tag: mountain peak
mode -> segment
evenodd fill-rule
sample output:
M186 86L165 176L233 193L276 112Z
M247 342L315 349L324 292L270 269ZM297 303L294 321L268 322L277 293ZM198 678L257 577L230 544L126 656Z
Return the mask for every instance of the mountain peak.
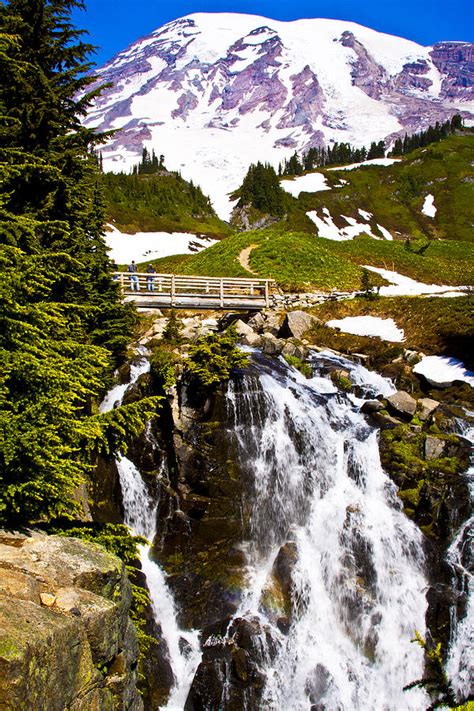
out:
M144 145L166 155L167 164L207 188L220 215L227 218L230 208L227 194L238 186L250 163L260 159L276 164L293 151L344 140L358 146L416 131L459 112L474 120L474 74L472 67L474 44L445 42L429 48L346 21L325 19L303 19L285 22L252 15L229 13L194 13L164 25L118 54L98 72L102 81L113 83L96 102L87 120L88 125L119 130L103 153L107 170L127 169L136 162Z

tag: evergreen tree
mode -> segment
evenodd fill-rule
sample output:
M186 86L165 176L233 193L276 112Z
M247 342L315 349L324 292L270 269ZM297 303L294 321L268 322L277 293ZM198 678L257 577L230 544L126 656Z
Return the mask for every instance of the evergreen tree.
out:
M239 199L238 207L250 205L261 212L280 217L285 213L287 204L287 196L280 184L279 179L274 169L271 165L258 162L256 165L251 165L245 177L241 187L233 196L234 199Z
M74 516L76 487L89 470L95 448L123 442L125 413L105 420L89 416L115 362L127 344L134 317L131 309L120 304L117 286L110 277L110 265L103 237L104 208L96 148L105 138L83 127L80 121L98 90L87 91L94 78L87 76L90 46L81 39L82 34L70 24L70 12L83 4L77 0L12 0L0 6L0 172L2 187L0 206L0 517L4 523L37 522L59 515ZM131 427L143 424L143 416L135 411L128 418Z

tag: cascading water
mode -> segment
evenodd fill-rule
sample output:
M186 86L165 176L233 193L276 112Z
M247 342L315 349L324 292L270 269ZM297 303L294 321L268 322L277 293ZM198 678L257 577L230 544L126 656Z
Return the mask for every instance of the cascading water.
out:
M182 631L178 626L175 605L162 571L156 563L150 559L150 545L144 545L139 548L141 566L147 582L153 613L156 621L160 626L168 651L170 663L174 678L174 683L168 703L163 709L170 711L181 711L200 657L197 631ZM157 510L158 502L154 500L137 467L126 457L120 455L115 458L120 481L124 511L124 521L134 534L141 536L152 542L156 533ZM100 405L100 412L106 412L121 404L127 388L138 380L141 375L149 371L150 364L143 350L138 361L131 365L129 383L122 385L118 385L111 389Z
M297 551L293 572L292 611L287 635L274 628L277 651L272 663L267 663L267 679L262 708L278 711L380 709L426 709L426 693L418 689L404 692L402 687L423 675L423 652L412 640L416 629L424 635L426 611L424 565L421 535L415 525L402 513L394 486L381 468L376 433L350 400L316 372L332 361L328 355L315 358L316 376L307 382L298 372L271 365L258 357L258 375L244 376L243 381L231 384L228 397L243 465L253 482L254 493L249 528L249 586L236 616L258 616L267 626L276 623L265 610L264 597L270 583L269 573L281 546L290 541ZM333 366L343 364L369 397L391 388L388 382L345 360L332 359Z
M447 559L452 568L458 593L465 596L466 602L463 618L459 620L456 613L456 606L453 606L452 628L453 632L447 664L447 675L459 700L467 698L474 693L474 660L472 652L474 645L474 514L460 529L448 551ZM467 473L472 501L474 502L474 457ZM467 429L461 428L464 436L474 445L474 428Z

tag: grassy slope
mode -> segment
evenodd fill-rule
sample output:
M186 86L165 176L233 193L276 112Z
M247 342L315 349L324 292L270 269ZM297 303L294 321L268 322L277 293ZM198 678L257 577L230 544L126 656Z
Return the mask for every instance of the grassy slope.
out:
M404 157L401 162L388 167L366 166L350 171L322 170L332 186L341 179L349 182L344 187L314 194L302 193L298 200L301 211L320 210L327 206L338 226L348 226L341 214L359 220L358 207L375 215L370 224L373 232L377 234L377 223L390 230L395 237L415 239L448 239L474 241L474 186L472 165L474 161L474 132L459 136L451 136L441 142L416 151ZM427 217L421 212L425 196L432 193L437 211L434 219Z
M452 136L439 143L406 156L401 163L388 167L367 166L351 171L324 171L330 183L335 184L342 178L350 183L346 187L313 194L303 193L298 200L292 200L290 212L286 219L266 229L232 235L221 243L195 255L180 255L153 261L156 271L203 275L246 277L251 275L239 264L238 257L243 249L254 242L258 247L250 254L250 266L260 277L273 278L286 290L360 289L363 264L399 272L421 282L454 285L474 285L474 249L472 244L474 216L474 183L471 164L474 160L474 133L462 136ZM409 245L403 241L390 241L361 237L352 241L338 242L316 237L314 224L308 225L305 210L328 208L337 223L341 214L359 219L358 208L374 213L371 228L376 231L375 222L410 239ZM438 211L434 220L422 215L421 210L425 195L433 193ZM380 283L378 277L372 276L373 284Z
M252 243L258 246L250 255L250 266L261 278L274 278L285 290L329 290L333 287L339 289L359 289L363 270L349 259L339 257L327 248L327 241L319 240L305 233L287 232L279 228L268 228L264 230L238 234L230 237L198 254L176 258L165 258L153 261L156 271L171 272L179 268L180 274L207 275L237 277L251 277L251 274L242 267L238 259L240 252Z
M217 238L222 238L231 232L229 226L217 217L208 200L201 192L175 173L133 176L127 175L116 175L109 173L103 175L106 201L107 222L111 222L120 230L127 233L164 231L169 232L177 231L204 234Z
M243 248L252 244L259 245L250 254L250 266L261 278L274 278L284 290L304 290L359 289L361 285L362 269L360 265L371 265L399 272L422 282L455 285L474 284L474 250L469 243L450 241L434 241L423 254L407 251L403 243L374 240L368 237L346 242L335 242L299 232L287 232L279 226L262 230L234 235L196 255L179 255L152 261L158 272L219 276L247 277L252 276L239 264L238 257ZM374 284L383 283L375 274L370 277Z

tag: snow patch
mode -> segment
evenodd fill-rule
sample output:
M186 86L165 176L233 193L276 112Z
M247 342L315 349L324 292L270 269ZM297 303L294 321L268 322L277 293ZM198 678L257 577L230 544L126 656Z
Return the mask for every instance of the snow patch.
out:
M328 239L340 241L350 240L361 234L365 234L376 239L380 239L370 232L370 226L366 223L358 223L354 218L342 216L341 217L347 221L349 226L340 228L336 226L330 213L327 208L323 208L323 217L319 217L317 211L311 211L306 213L309 218L313 221L317 228L319 236Z
M377 227L382 234L385 239L388 240L392 241L394 239L393 238L390 232L385 228L379 224L377 222Z
M434 284L428 285L414 280L396 272L371 266L365 265L364 268L378 274L391 283L391 286L384 286L380 287L380 295L387 296L405 296L428 295L438 296L459 295L463 295L462 289L468 288L460 285L456 286L438 285Z
M402 159L386 158L375 158L377 159L372 159L361 162L350 164L349 165L332 168L327 169L331 171L348 170L353 170L362 166L370 165L383 166L390 166L400 161Z
M367 221L370 221L373 216L373 214L369 212L363 210L359 208L358 211L359 215L364 219Z
M422 213L431 218L434 218L437 212L437 208L434 204L434 197L432 194L428 194L425 198L424 203L422 209Z
M413 368L413 372L423 375L427 379L430 384L441 387L449 387L455 380L465 382L474 388L474 372L467 370L463 362L453 357L437 356L426 356Z
M326 325L354 335L377 337L383 340L394 342L402 342L404 339L404 331L398 327L393 319L386 319L370 316L359 316L355 317L348 317L341 319L329 320Z
M288 193L297 198L301 192L306 192L310 193L331 190L331 186L327 185L327 178L321 173L309 173L290 180L282 180L280 183L281 187Z
M107 225L111 231L105 233L104 238L108 248L110 258L118 264L125 264L132 261L139 262L173 255L198 252L214 244L216 240L198 236L188 233L144 232L133 234L122 233L111 225Z

